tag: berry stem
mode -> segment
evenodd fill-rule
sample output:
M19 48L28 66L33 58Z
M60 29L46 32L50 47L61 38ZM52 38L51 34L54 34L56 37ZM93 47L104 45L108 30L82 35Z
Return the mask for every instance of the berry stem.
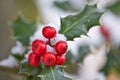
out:
M52 67L50 67L51 73L52 71L53 79L53 80L57 80L55 79L55 75Z
M54 45L51 45L50 39L51 41L50 37L48 40L48 44L52 47L54 47Z
M49 45L51 45L50 38L48 40Z

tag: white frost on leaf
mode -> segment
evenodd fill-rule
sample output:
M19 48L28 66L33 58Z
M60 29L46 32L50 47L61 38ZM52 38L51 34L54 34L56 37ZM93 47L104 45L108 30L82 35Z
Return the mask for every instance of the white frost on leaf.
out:
M90 43L89 39L90 39L88 36L82 35L78 38L74 38L74 40L76 43L76 45L79 44L78 46L81 45L89 45Z
M105 9L106 7L111 5L117 1L119 0L98 0L97 5L97 7L101 10L105 11Z
M49 45L47 45L47 52L55 52L54 48Z
M16 41L16 45L12 47L11 52L13 54L23 54L25 52L25 48L24 47L21 43L22 42Z
M88 31L87 35L89 36L82 35L78 38L74 38L75 44L74 42L73 46L70 47L72 47L75 46L73 47L77 49L79 46L86 45L87 45L95 47L99 47L103 45L104 41L105 41L103 36L101 34L100 29L99 31L100 26L94 26ZM72 49L73 48L71 48L71 49Z
M16 59L12 56L9 56L9 57L1 61L0 60L0 65L3 66L14 68L12 67L18 67L18 63Z
M84 57L83 63L84 64L80 66L82 67L79 71L79 78L78 76L76 80L97 80L95 79L99 80L103 80L101 79L105 80L105 76L100 74L99 71L104 66L106 62L106 50L107 50L105 45L103 45L105 41L104 37L102 36L100 30L99 31L100 26L94 26L88 31L87 35L89 36L81 35L80 38L74 38L74 43L72 42L68 42L73 44L70 45L69 43L70 47L69 49L74 53L75 57L77 54L76 54L79 48L77 47L81 46L86 45L90 46L91 51L91 55L90 53L85 59ZM97 47L101 48L98 50L95 48Z
M100 69L103 68L106 62L106 46L102 46L99 50L95 50L84 59L83 64L80 70L80 76L78 80L100 80L98 78L101 76L98 76L99 72Z
M43 26L39 24L36 31L35 32L30 38L30 43L31 45L33 41L37 39L42 40L45 42L48 40L42 35L42 30L44 26Z
M59 32L60 28L61 27L57 24L56 24L49 23L43 26L50 26L54 27L57 33Z
M99 26L93 26L89 31L87 34L89 36L89 40L91 41L89 41L91 45L97 46L101 46L104 42L104 38L101 33L99 28L101 27Z
M58 41L66 41L66 37L62 34L57 33L55 37L50 39L51 45L55 45Z
M85 6L86 2L85 0L69 0L70 3L72 7L73 7L78 10L83 10Z
M84 35L80 35L82 36L78 38L74 38L74 42L72 41L68 41L68 46L69 50L73 53L74 56L77 56L78 50L80 46L89 45L90 45L90 42L89 37L88 37Z

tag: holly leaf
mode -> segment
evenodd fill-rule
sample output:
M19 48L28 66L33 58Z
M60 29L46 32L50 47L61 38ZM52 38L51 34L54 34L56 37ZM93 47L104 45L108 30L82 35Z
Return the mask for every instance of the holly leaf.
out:
M79 10L75 8L71 5L70 0L66 0L64 1L55 1L54 4L56 7L62 10L67 11L79 11Z
M71 51L68 51L66 54L66 60L65 65L73 64L75 61L74 60L75 58Z
M45 67L42 71L41 73L42 77L40 77L44 80L72 80L72 79L65 77L63 71L63 67L56 66L54 67Z
M11 26L12 26L14 34L15 39L21 42L23 42L21 43L25 46L28 46L29 44L29 39L31 35L35 32L37 25L37 23L35 22L31 23L27 21L24 17L20 15L21 16L18 16L16 20L13 21Z
M85 57L90 53L90 47L87 45L82 45L84 46L79 46L77 58L76 56L76 63L81 62L82 62Z
M29 76L26 77L25 80L42 80L38 77L29 75Z
M112 5L107 7L107 9L111 11L116 14L120 15L120 1L118 1Z
M113 67L114 63L114 60L115 62L113 51L111 50L107 55L107 62L105 66L104 65L103 69L100 70L105 73L106 76Z
M78 75L79 74L79 70L78 70L80 66L76 65L81 62L82 62L85 57L90 53L90 47L87 45L80 45L78 48L78 49L77 53L74 53L78 56L72 55L75 54L70 51L68 51L66 55L66 60L67 58L65 65L69 65L66 69L65 67L65 71L68 73Z
M87 32L92 26L100 24L99 23L99 19L102 14L97 8L94 4L94 6L89 6L87 5L83 11L78 13L74 15L70 15L64 18L61 18L61 30L59 32L63 34L67 37L68 40L73 40L73 38L78 37L83 34L86 34Z
M120 49L115 48L111 48L107 56L107 62L105 66L103 67L104 68L100 70L105 73L107 75L108 75L110 70L114 69L116 72L120 74Z
M75 53L77 56L72 55L75 54L70 51L67 52L66 57L67 59L65 64L68 64L66 65L71 64L76 64L83 61L84 58L90 53L90 49L89 45L80 45L78 49L77 53Z
M31 66L28 62L22 62L20 66L19 73L23 74L32 75L36 75L40 73L42 69L40 66L35 67Z
M116 60L114 67L116 72L120 74L120 59L118 60ZM119 56L120 56L120 55L119 54Z
M22 54L13 54L11 55L19 61L22 61L24 57L24 55Z

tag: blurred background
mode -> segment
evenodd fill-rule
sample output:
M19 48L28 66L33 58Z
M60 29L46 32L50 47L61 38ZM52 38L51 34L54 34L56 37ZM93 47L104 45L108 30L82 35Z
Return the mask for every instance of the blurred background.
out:
M29 21L33 21L39 18L38 22L39 21L42 24L46 24L53 23L60 26L60 17L64 17L70 14L74 14L79 11L82 11L84 9L86 2L90 4L88 5L93 5L97 3L98 8L104 11L104 7L108 4L112 4L116 2L118 0L0 0L0 56L0 61L4 60L4 59L8 58L8 57L11 53L11 49L15 44L16 43L12 36L13 36L13 32L11 27L10 24L17 16L17 15L21 14L25 16ZM24 76L20 75L18 75L16 70L10 68L0 67L0 80L20 80L24 78ZM119 75L117 74L113 71L111 71L111 73L107 79L108 80L120 80ZM75 75L77 70L76 70L73 65L71 66L73 70L71 71L68 68L68 72L73 72L73 75L75 72ZM95 79L98 80L106 80L104 75L102 74L98 76L101 79ZM83 79L79 79L79 76L77 80L81 80ZM76 65L77 67L79 66L77 65ZM92 80L91 78L90 80ZM89 74L88 75L89 77Z
M35 20L38 15L39 17L40 18L37 7L34 0L0 0L0 53L1 57L0 55L0 60L2 60L6 58L10 55L11 51L11 47L16 44L15 43L14 39L12 39L13 33L11 26L9 25L11 21L12 21L16 18L19 13L22 13L29 21L34 20ZM19 79L21 80L21 77L19 76L18 75L13 69L10 69L1 67L0 70L0 80L17 80L15 79L19 80Z
M0 59L1 60L7 57L10 53L10 49L14 44L14 42L12 38L13 35L12 30L9 24L9 23L15 19L19 13L21 13L29 20L35 20L38 15L40 18L37 7L34 0L9 0L11 1L5 0L0 0L0 56L1 54Z

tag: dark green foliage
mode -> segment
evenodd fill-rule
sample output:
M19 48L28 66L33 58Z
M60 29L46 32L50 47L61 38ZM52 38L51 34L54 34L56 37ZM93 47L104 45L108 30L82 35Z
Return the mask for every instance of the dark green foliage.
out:
M37 22L35 22L31 23L26 20L23 16L18 16L16 20L15 19L13 23L12 21L12 25L11 25L13 29L14 34L14 38L19 41L25 46L29 46L29 39L31 35L35 32L37 26Z
M83 34L87 35L86 34L87 32L92 26L100 24L99 23L99 19L102 14L97 8L96 6L89 6L87 5L83 11L78 13L77 14L68 16L64 18L61 18L61 28L60 33L64 34L67 38L69 40L73 40L73 38L78 37Z

